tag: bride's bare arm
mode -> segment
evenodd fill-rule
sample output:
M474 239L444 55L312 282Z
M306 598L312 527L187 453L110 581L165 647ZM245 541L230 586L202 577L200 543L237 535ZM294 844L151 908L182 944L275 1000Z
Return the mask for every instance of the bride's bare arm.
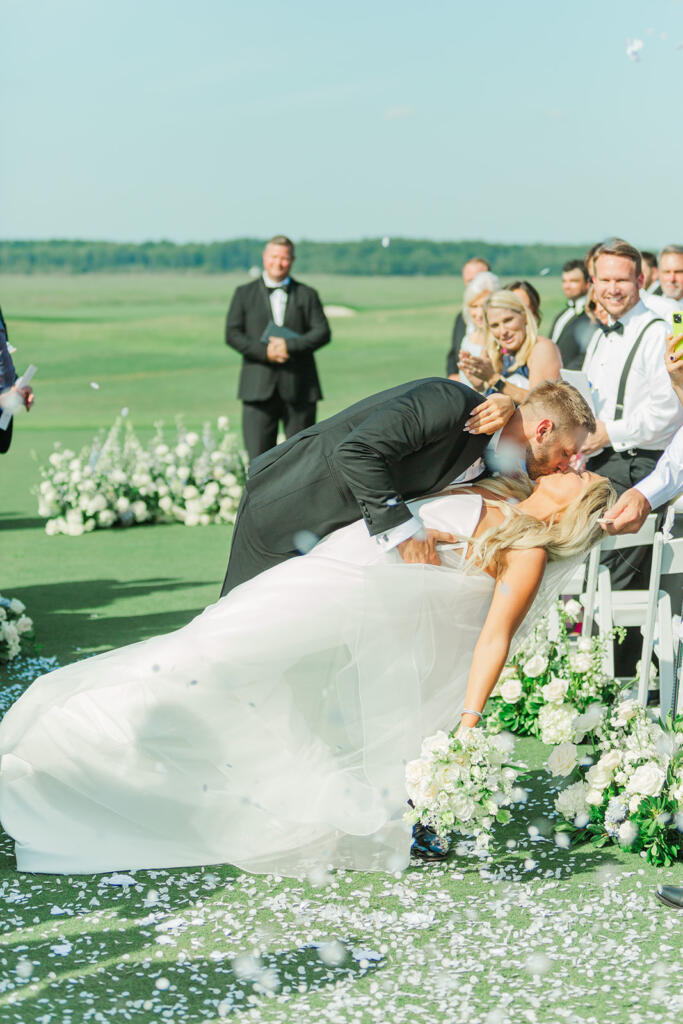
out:
M513 635L521 623L537 592L542 579L547 559L546 551L540 547L526 550L512 550L507 552L504 568L497 578L491 605L474 650L465 698L464 707L473 711L482 712L486 702L505 664ZM479 720L476 715L463 714L462 726L475 726Z

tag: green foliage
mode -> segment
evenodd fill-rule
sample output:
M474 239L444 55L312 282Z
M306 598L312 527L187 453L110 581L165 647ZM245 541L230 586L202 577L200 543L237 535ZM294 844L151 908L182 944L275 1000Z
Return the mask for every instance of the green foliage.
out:
M544 267L557 276L566 260L583 257L586 246L532 245L508 245L472 240L448 242L403 238L392 239L388 247L383 247L379 238L355 241L331 242L300 241L296 248L296 273L315 273L365 275L447 275L459 273L462 264L475 254L487 259L497 274L515 276L537 275ZM212 273L249 270L251 266L260 266L264 239L243 238L219 242L178 244L165 240L138 244L80 240L0 241L0 271L18 273L56 271L83 274L107 271L153 271L190 270Z

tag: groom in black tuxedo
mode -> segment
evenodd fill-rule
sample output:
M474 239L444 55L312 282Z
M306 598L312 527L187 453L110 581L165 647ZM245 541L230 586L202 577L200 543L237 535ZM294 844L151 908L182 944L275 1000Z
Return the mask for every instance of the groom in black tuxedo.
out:
M263 252L263 274L257 280L237 288L233 296L226 320L226 343L243 356L238 395L243 403L242 428L249 459L253 459L276 444L278 425L281 420L288 438L316 422L316 402L322 398L313 352L330 341L330 328L316 291L290 277L290 270L294 260L294 245L287 236L279 235L267 242Z
M564 383L546 382L531 390L524 404L518 408L502 395L484 402L481 395L462 384L438 377L406 383L365 399L317 425L308 428L252 461L235 525L228 568L221 596L264 570L302 552L301 531L308 531L318 538L363 517L372 536L386 549L397 547L404 561L439 564L435 543L452 538L428 530L426 539L405 501L439 491L457 480L474 479L485 471L481 459L490 435L502 428L502 437L519 448L530 476L566 469L572 456L578 452L596 420L577 390ZM477 433L467 432L474 425Z

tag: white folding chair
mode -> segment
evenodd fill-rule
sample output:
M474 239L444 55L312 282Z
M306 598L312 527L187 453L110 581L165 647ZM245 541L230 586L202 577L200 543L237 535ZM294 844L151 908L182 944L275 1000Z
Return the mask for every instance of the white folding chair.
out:
M681 617L672 613L671 599L669 593L659 588L661 576L683 574L683 538L665 540L661 539L660 568L656 599L648 603L648 617L644 629L644 635L651 634L654 638L654 651L657 655L659 664L660 698L661 713L664 718L670 710L673 714L680 713L683 709L680 690L681 668L676 679L676 658L680 641Z
M605 536L599 546L590 552L585 594L581 596L586 612L584 618L595 619L601 637L606 638L614 626L638 626L643 628L648 620L648 603L656 604L659 579L659 556L661 552L661 534L656 535L655 526L657 517L653 513L636 534ZM648 590L634 590L612 591L609 569L600 563L601 553L611 551L625 551L643 545L653 545L652 566ZM644 629L638 692L641 703L646 704L654 631L654 626L649 636ZM610 675L614 675L614 643L607 643L603 669ZM657 535L660 542L654 543Z

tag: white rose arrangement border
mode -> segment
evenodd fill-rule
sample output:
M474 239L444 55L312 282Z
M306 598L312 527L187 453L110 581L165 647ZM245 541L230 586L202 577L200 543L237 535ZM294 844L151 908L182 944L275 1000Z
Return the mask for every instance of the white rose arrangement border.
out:
M179 522L189 527L234 522L246 475L246 459L229 427L228 417L219 417L214 425L206 421L200 434L186 429L179 419L176 423L176 438L169 442L165 437L162 423L157 424L154 436L146 446L140 442L124 410L107 434L101 433L78 454L58 444L41 471L42 480L38 489L38 513L47 520L45 530L50 535L62 534L77 536L99 529L148 523Z
M591 840L597 847L612 843L644 856L653 865L666 866L683 857L683 717L658 723L636 700L628 699L609 709L602 708L599 721L594 730L591 752L582 753L576 744L582 737L582 733L557 745L548 758L548 772L564 781L555 801L555 808L564 820L558 827L576 841Z
M559 601L548 616L541 619L531 635L503 671L487 703L486 710L486 728L489 733L508 731L520 736L535 735L545 744L553 745L572 740L578 728L588 735L600 721L599 711L604 703L612 703L623 688L623 684L606 674L603 667L605 641L597 637L580 637L570 640L570 629L581 615L581 605L574 599L566 602Z
M34 625L32 619L25 614L26 609L24 604L16 598L9 598L0 594L0 663L6 663L17 657L27 645L32 646L34 638Z

